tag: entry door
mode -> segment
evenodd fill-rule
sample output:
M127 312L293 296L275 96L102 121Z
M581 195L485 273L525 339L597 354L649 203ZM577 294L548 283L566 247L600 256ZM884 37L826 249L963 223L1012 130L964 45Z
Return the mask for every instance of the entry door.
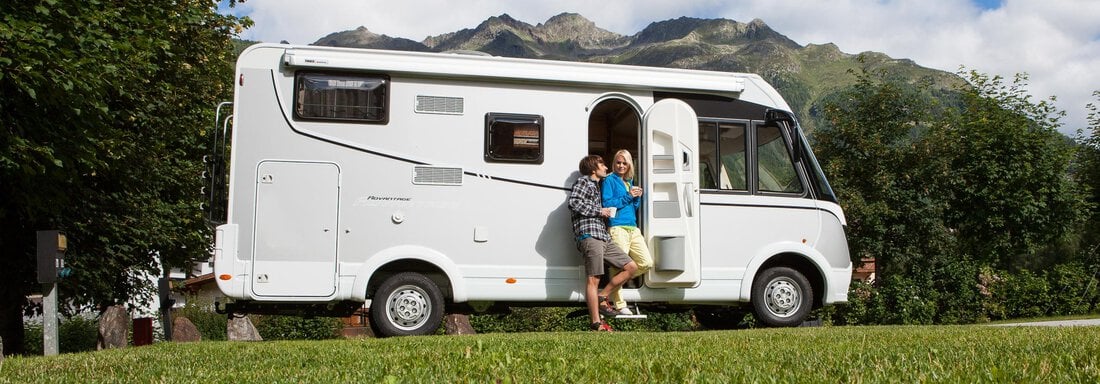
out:
M647 274L646 285L656 287L692 287L698 285L700 277L699 216L699 187L698 119L692 108L681 100L665 99L654 104L646 113L644 117L646 172L646 207L644 227L654 260L654 268Z
M339 187L339 169L336 164L302 162L264 161L257 168L252 290L256 296L305 297L325 297L333 295L336 290L337 225Z

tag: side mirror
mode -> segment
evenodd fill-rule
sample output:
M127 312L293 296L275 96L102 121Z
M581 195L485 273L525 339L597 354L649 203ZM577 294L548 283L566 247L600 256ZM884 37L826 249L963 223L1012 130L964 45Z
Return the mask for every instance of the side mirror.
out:
M793 125L794 120L792 115L785 111L773 109L766 109L764 116L765 121L770 125L777 125L781 122L785 122L789 125Z
M786 131L790 139L788 149L792 156L792 160L797 163L802 162L802 149L804 146L802 142L803 138L797 127L797 124L792 114L783 110L769 109L765 111L764 117L767 125L777 126Z

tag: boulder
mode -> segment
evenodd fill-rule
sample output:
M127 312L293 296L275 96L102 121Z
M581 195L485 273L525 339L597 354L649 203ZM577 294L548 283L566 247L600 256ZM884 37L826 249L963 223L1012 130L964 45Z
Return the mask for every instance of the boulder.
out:
M100 316L98 326L97 350L117 348L122 348L128 346L128 336L130 329L131 320L128 312L122 305L114 305L108 307Z
M231 341L262 341L262 338L248 316L238 317L233 316L228 320L227 327L227 339Z
M445 316L445 333L448 335L469 335L476 334L475 330L472 327L469 322L469 316L465 314L449 314Z
M201 335L195 325L187 318L183 316L177 316L173 322L173 328L172 341L177 342L192 342L201 341Z

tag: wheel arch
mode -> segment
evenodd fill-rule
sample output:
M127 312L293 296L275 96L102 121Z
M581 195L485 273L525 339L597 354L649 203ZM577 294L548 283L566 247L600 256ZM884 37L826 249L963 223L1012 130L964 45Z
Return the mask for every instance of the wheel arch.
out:
M828 284L828 275L823 272L822 266L827 264L825 257L815 250L802 244L798 246L775 247L761 252L762 256L755 258L746 271L746 276L741 285L741 297L747 301L751 301L752 286L762 272L770 268L783 266L796 270L808 279L813 293L813 308L819 308L823 306Z
M375 291L387 278L401 272L416 272L422 274L432 280L441 290L445 299L454 302L466 302L467 294L461 281L461 275L457 266L451 259L439 252L428 248L416 246L401 246L388 249L369 257L365 263L359 267L355 275L352 294L355 299L365 301L372 296Z

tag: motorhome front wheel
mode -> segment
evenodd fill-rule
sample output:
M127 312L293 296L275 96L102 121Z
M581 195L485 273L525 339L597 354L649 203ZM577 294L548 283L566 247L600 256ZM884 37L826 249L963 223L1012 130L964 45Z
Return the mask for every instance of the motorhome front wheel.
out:
M430 278L417 273L407 272L388 277L374 294L370 310L372 327L378 337L421 335L433 333L441 324L445 305L440 289Z
M768 326L796 326L801 324L812 308L813 293L809 281L799 271L786 267L773 267L765 270L759 274L753 284L752 295L751 299L758 319Z

